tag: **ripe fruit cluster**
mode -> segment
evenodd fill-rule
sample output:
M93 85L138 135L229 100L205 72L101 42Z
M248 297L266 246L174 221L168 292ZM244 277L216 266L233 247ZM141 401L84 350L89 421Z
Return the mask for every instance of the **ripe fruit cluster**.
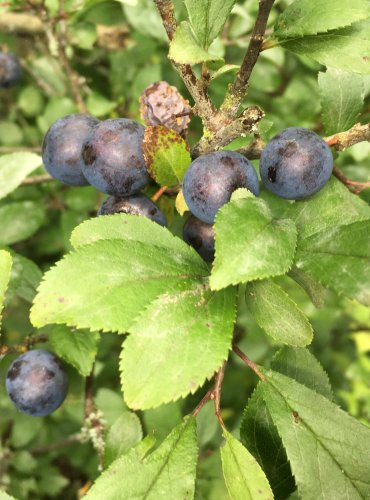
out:
M144 127L132 120L121 118L102 121L86 114L67 115L58 120L50 127L43 141L43 160L46 170L55 178L68 185L79 186L91 184L100 191L111 195L105 202L99 211L100 215L119 213L127 213L137 215L144 215L162 225L167 225L164 215L152 201L144 195L136 193L149 183L150 178L145 165L142 146L144 134Z
M139 191L149 183L150 178L145 165L143 151L144 127L132 120L121 118L102 121L85 114L67 116L56 121L46 134L43 145L43 159L46 168L52 176L67 184L80 186L90 184L110 196L101 207L97 215L124 213L145 216L161 225L166 226L165 216L153 202ZM218 151L198 157L189 166L184 176L182 186L183 195L191 214L183 228L183 237L206 261L211 262L214 257L214 234L212 225L219 209L230 200L232 193L239 188L246 188L258 197L260 191L259 182L255 169L247 158L235 151ZM316 133L304 128L291 127L284 130L271 139L262 152L260 163L260 173L263 185L273 193L283 198L295 200L303 199L318 192L330 178L333 167L333 159L329 147ZM166 88L172 99L174 92L158 82L148 88L141 101L142 110L159 103L164 97Z
M6 52L0 52L0 88L8 88L15 85L19 80L22 74L22 69L16 55L12 53Z
M32 416L44 416L48 415L57 409L63 402L67 394L68 388L68 382L66 373L63 365L60 359L52 353L48 351L39 349L26 352L18 357L11 365L8 370L6 378L6 389L9 397L19 411L27 415Z

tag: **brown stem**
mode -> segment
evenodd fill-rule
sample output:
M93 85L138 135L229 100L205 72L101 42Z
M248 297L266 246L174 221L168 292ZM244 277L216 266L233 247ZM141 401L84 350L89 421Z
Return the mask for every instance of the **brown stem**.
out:
M37 335L30 335L25 338L21 343L12 346L0 345L0 357L10 354L23 353L31 349L34 344L47 342L48 338L47 334L41 334Z
M233 343L233 344L232 348L234 353L238 355L248 367L252 369L255 373L262 381L266 381L265 377L260 371L255 363L245 354Z
M334 166L333 171L333 175L341 181L349 190L355 194L359 194L364 190L368 188L370 188L370 182L359 182L350 180L337 166Z
M21 185L27 186L40 184L45 183L46 183L56 180L48 174L40 174L42 175L38 175L25 178L22 182Z
M84 417L85 421L89 419L91 427L96 430L97 436L102 439L104 432L104 426L99 418L94 418L90 419L92 414L96 414L97 410L93 397L94 371L94 365L90 374L86 377L85 386ZM98 453L100 468L103 469L104 461L104 451L102 448L98 447L97 451Z
M151 198L152 201L154 202L158 201L163 194L167 191L168 187L166 186L161 186L157 191Z
M196 417L198 414L208 401L213 400L215 401L215 414L222 428L225 428L225 426L221 415L220 404L222 384L224 378L225 370L227 365L227 361L225 361L220 369L217 373L215 378L215 382L213 388L208 391L193 411L191 416Z
M233 83L229 88L222 105L221 109L228 112L229 115L235 116L245 95L251 74L259 56L263 42L269 16L275 0L259 0L259 8L256 21L252 33L248 48L241 66L237 74Z
M357 123L350 129L344 132L338 133L331 136L325 138L325 140L329 146L333 147L336 151L341 151L358 143L367 141L370 142L370 123L363 125Z
M69 445L80 441L80 437L79 434L75 434L77 435L72 435L69 437L61 441L53 443L52 444L41 447L31 448L30 453L34 455L38 455L51 452L52 451L62 448Z
M73 70L70 64L66 54L66 49L68 44L67 37L67 32L65 18L65 11L64 0L60 0L60 4L59 17L60 17L59 26L60 29L56 36L58 40L58 49L59 59L66 72L71 92L73 96L75 102L78 108L81 113L87 113L88 111L86 105L82 96L80 85L80 78L78 74Z
M207 89L203 82L197 79L190 65L180 64L173 61L174 66L180 75L189 92L192 96L195 103L195 107L194 111L207 123L216 111L214 106L209 97ZM170 41L173 39L177 26L174 10L174 6L172 0L154 0L161 16L164 28Z

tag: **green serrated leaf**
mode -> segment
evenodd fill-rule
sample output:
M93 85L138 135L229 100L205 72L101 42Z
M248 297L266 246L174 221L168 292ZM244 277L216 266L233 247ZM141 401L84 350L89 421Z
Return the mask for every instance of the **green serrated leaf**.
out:
M10 253L4 250L0 250L0 327L1 325L1 315L4 303L5 294L9 282L12 265L12 258Z
M228 18L236 0L184 0L188 13L190 22L193 30L201 46L206 49L210 46L212 42L218 35L221 31L225 23Z
M119 213L119 217L112 216L110 229L117 235L117 239L98 239L94 242L77 248L46 273L40 286L31 311L31 320L35 326L43 326L50 323L65 324L79 328L88 328L94 331L111 331L126 332L136 318L150 302L162 294L187 290L202 282L208 274L207 266L193 249L157 224L147 219ZM162 236L167 245L157 246L151 240L158 240ZM101 228L108 216L90 226ZM125 228L122 235L119 239L119 225ZM167 255L164 259L164 248ZM171 236L165 236L166 231Z
M187 145L184 139L177 132L160 125L150 127L146 127L145 132L143 146L145 160L147 168L151 176L155 179L157 183L163 186L173 186L181 183L183 177L191 161L190 153Z
M10 203L0 206L0 218L1 222L0 245L9 245L26 239L33 235L44 223L46 214L45 209L41 204L31 201L22 201Z
M311 276L302 270L293 265L291 269L288 274L296 283L300 285L303 290L307 293L315 307L319 308L323 307L328 294L328 290L316 280Z
M284 445L297 485L299 494L302 499L331 499L336 500L344 498L359 499L367 498L370 494L370 459L368 451L370 447L370 430L344 412L323 396L279 373L266 371L267 381L260 385L263 398Z
M106 471L101 474L87 494L85 500L100 500L104 498L110 498L118 500L156 500L160 499L191 500L194 496L195 476L198 451L197 444L195 418L186 418L183 423L176 427L161 445L161 446L145 458L141 459L134 450L114 461Z
M247 305L260 327L264 329L266 333L279 342L295 346L304 346L310 343L313 337L313 331L309 320L282 288L271 280L265 280L248 283L246 290L246 299Z
M344 226L332 227L308 237L298 244L296 259L296 266L305 271L325 286L332 289L338 293L356 300L365 305L370 305L370 283L368 277L370 273L370 220L357 222Z
M364 87L363 76L354 74L343 70L332 68L328 68L325 73L319 73L318 80L320 91L323 120L325 127L325 134L330 135L350 129L357 121L358 116L362 109L364 101Z
M271 369L291 378L331 400L333 399L333 394L327 373L325 371L317 359L312 355L308 349L304 348L296 348L285 346L274 355L271 361Z
M169 58L174 61L180 64L196 64L204 62L223 62L223 58L215 55L211 54L202 47L198 41L189 23L184 21L179 24L176 30L174 37L170 43Z
M300 38L295 38L281 41L281 45L291 51L300 55L306 56L326 66L344 70L351 72L365 74L370 74L370 40L365 37L362 32L359 32L353 27L340 30L332 31L314 36L307 36Z
M282 500L288 498L290 494L295 490L295 484L287 457L279 435L264 401L261 392L260 384L255 390L249 400L244 412L240 432L241 440L243 444L256 459L264 471L268 479L276 500Z
M122 386L126 403L134 409L147 409L185 396L193 392L213 375L227 357L231 344L235 314L236 291L231 288L216 293L211 291L203 284L192 289L163 295L153 302L130 329L131 336L124 342L120 364Z
M234 200L220 209L216 217L215 226L216 244L215 242L216 255L210 279L211 289L220 289L229 285L252 281L286 273L292 265L295 252L297 233L294 222L288 219L282 220L275 219L267 204L262 199L252 198Z
M224 436L226 440L225 444L221 449L221 454L224 477L229 494L232 500L254 500L259 497L268 500L272 500L274 497L267 479L263 471L256 460L242 444L228 432L224 430Z
M76 248L102 240L120 240L138 242L148 245L153 245L157 247L170 248L180 253L189 249L185 250L183 241L176 237L169 231L158 224L154 227L153 222L146 218L134 216L126 214L115 214L113 215L94 218L84 222L74 229L71 236L71 244ZM194 252L191 249L190 254L194 256Z
M13 263L10 278L7 295L7 299L10 300L15 296L20 297L28 302L32 302L33 299L36 293L36 289L40 282L42 277L42 273L38 266L34 262L15 252L10 248L6 250L11 254Z
M38 167L42 165L42 160L40 156L34 153L20 152L7 154L0 157L0 199L3 198L16 189L27 176Z
M325 230L335 227L352 223L361 220L365 220L370 218L370 206L360 198L349 191L339 180L332 178L325 187L325 188L312 197L304 201L297 202L291 205L287 216L292 218L295 222L298 230L299 239L303 239Z
M219 70L213 72L211 76L211 80L214 80L227 73L233 72L237 72L239 70L240 66L231 64L226 64L222 66L218 69Z
M278 18L274 31L274 36L280 39L285 39L310 35L314 35L347 26L359 21L366 19L370 16L370 6L368 0L342 0L339 2L336 0L328 0L324 2L320 0L296 0L290 4Z
M104 459L104 465L106 469L112 462L128 452L133 447L142 439L142 429L140 420L136 414L127 411L122 414L113 424L109 429L105 438Z
M98 333L87 331L73 331L69 328L62 325L58 326L55 326L49 330L49 340L55 353L76 368L82 376L86 377L91 372L98 348L98 345L100 337Z

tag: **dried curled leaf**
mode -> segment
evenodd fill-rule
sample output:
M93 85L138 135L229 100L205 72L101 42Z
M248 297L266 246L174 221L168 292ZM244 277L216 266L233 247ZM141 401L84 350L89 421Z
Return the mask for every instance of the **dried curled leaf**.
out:
M184 99L175 87L170 85L164 81L157 81L146 88L140 97L141 113L142 118L148 126L162 125L175 131L181 133L186 130L190 121L191 108L188 101Z

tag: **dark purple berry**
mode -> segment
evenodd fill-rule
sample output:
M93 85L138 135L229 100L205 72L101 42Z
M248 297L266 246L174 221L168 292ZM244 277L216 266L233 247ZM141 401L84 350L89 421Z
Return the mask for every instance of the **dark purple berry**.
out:
M18 82L20 78L22 73L22 69L16 55L12 53L0 52L0 88L7 88L13 86Z
M197 251L206 262L213 262L215 251L215 242L213 226L202 221L191 215L184 224L183 231L183 239Z
M93 128L100 121L95 118L86 114L75 114L66 116L57 120L49 129L43 141L43 161L46 169L52 177L68 185L78 186L87 185L88 182L82 172L83 161L82 158L82 145Z
M83 157L84 161L83 172L88 181L100 191L117 196L128 196L138 191L146 185L150 179L145 164L142 146L144 134L144 127L132 120L121 118L117 119L110 119L100 123L94 128L83 146Z
M6 378L6 389L10 398L19 411L27 415L32 416L45 416L56 410L63 402L66 396L68 388L68 382L64 367L60 359L52 353L45 350L32 350L21 355L13 362L8 370Z
M310 196L322 189L331 177L333 166L333 159L330 149L321 137L312 131L304 128L291 127L284 130L271 139L263 151L260 162L260 173L264 186L273 193L283 198L295 200L302 199Z
M185 200L187 205L192 213L198 218L204 222L212 224L219 208L229 201L233 192L239 188L248 188L254 195L258 196L259 192L259 184L257 175L251 163L243 156L237 152L229 151L220 151L201 156L191 163L185 174L182 187Z
M141 215L146 217L162 226L167 226L166 218L162 212L149 198L142 194L136 194L126 197L108 197L99 210L97 215L108 215L118 213L122 213L136 215Z

